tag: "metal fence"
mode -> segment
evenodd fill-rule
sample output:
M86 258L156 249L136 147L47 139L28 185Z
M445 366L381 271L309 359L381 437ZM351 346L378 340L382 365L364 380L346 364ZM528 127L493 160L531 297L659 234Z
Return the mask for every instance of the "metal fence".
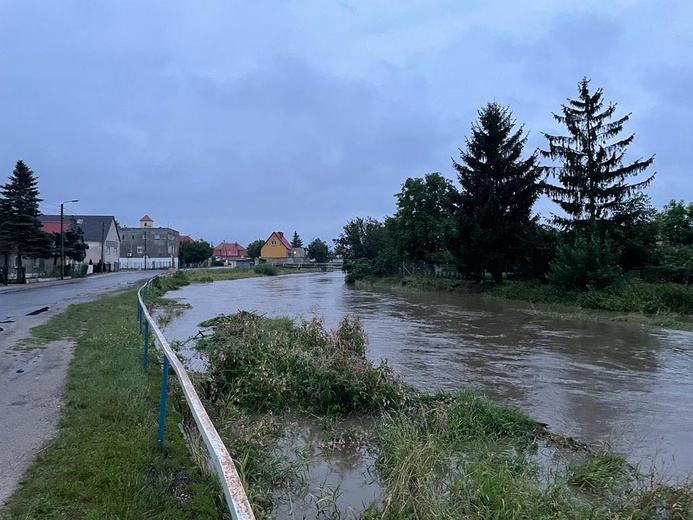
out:
M417 274L422 274L435 277L452 278L460 278L461 276L455 264L438 264L416 263L408 263L402 262L398 267L400 275L409 276Z
M143 368L147 371L149 354L150 332L154 333L154 344L158 344L164 356L159 418L158 441L163 442L166 410L166 399L168 391L168 378L171 367L179 380L182 390L198 429L204 441L224 492L229 510L234 520L254 520L254 516L241 481L236 470L234 463L196 392L188 374L151 316L144 302L151 290L151 285L156 276L140 288L137 294L137 314L139 331L144 337Z

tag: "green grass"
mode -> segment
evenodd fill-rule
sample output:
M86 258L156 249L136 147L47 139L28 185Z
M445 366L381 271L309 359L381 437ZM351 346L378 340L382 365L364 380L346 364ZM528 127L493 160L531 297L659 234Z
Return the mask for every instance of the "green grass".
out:
M162 446L156 441L161 372L158 364L152 357L148 374L142 370L142 339L137 332L134 289L121 294L105 297L97 302L75 305L33 330L35 341L43 343L66 337L75 342L75 354L67 375L65 405L56 437L43 448L2 513L2 518L23 519L68 519L83 518L156 519L219 518L225 506L214 477L204 474L191 462L185 442L177 426L180 417L170 406L166 422L166 437Z

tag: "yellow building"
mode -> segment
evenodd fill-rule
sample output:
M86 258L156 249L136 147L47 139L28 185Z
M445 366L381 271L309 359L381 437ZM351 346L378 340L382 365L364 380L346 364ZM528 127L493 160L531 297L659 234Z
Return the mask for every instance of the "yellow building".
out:
M292 247L289 241L284 236L283 232L279 231L274 231L265 242L261 249L261 259L284 259L290 256Z

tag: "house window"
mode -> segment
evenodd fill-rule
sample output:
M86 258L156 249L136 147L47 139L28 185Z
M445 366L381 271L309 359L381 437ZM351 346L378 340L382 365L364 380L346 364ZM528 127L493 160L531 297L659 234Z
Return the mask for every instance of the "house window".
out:
M111 254L111 247L109 246L107 246L106 250L106 254L109 255Z
M142 254L143 252L143 246L137 246L137 252L138 254Z
M81 225L83 224L83 219L76 219L76 224Z
M130 237L134 240L135 239L135 235L133 235Z
M272 246L276 246L276 241L274 240L272 240L271 243Z
M158 239L157 240L161 238L161 235L159 234L154 234L154 239Z
M125 235L122 235L122 240L125 240Z

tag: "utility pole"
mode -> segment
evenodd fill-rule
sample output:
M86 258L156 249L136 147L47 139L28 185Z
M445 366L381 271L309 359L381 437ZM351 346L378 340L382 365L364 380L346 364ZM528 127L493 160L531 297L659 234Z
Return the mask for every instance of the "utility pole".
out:
M63 280L64 278L65 251L64 250L64 232L63 228L64 212L64 204L69 203L74 203L78 202L78 199L72 199L74 200L65 201L60 204L60 234L61 256L61 270L60 279Z
M105 265L104 258L104 252L105 230L105 224L106 223L102 222L101 231L101 272L103 273Z

